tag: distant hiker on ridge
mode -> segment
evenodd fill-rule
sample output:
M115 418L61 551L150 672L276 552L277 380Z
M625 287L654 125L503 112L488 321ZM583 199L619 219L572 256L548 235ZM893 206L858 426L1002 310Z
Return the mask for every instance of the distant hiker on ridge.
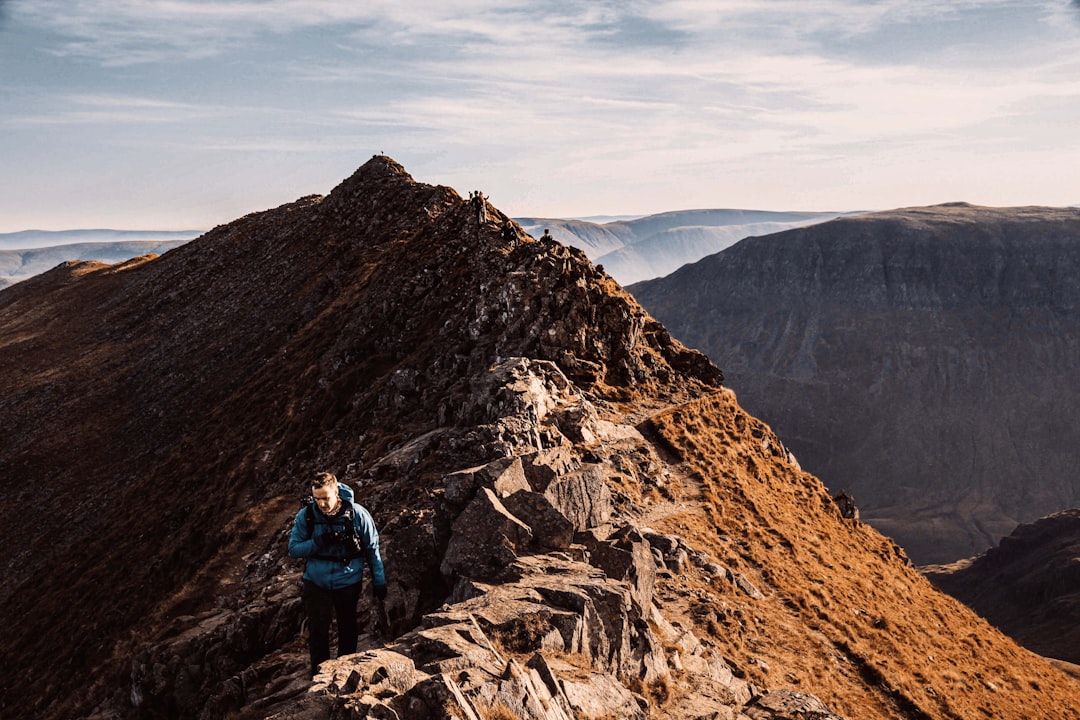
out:
M554 239L550 232L550 228L544 228L544 231L541 240L545 240L554 241Z
M470 198L476 211L478 223L483 224L487 219L485 198L481 191L475 191L474 193L470 193Z
M381 615L386 614L382 607L387 590L384 568L379 549L379 537L372 517L366 509L353 501L353 489L340 483L332 473L319 472L311 482L312 500L296 514L287 549L291 557L306 559L302 595L309 622L309 647L312 677L323 661L330 659L329 636L332 615L336 615L338 631L338 657L356 652L358 639L357 606L361 590L365 556L371 570L373 590Z
M512 245L516 245L518 241L517 232L513 224L510 220L504 220L502 227L503 238Z

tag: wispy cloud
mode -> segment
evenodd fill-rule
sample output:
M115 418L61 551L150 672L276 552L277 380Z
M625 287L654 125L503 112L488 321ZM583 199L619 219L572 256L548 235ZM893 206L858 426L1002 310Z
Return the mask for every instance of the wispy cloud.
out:
M90 58L110 67L158 62L174 58L207 58L229 53L239 43L243 43L263 32L285 32L321 24L350 20L355 15L344 11L344 3L330 2L311 3L306 9L298 2L203 2L179 0L37 0L19 5L20 15L26 22L47 28L61 37L62 41L51 49L54 54Z
M156 98L113 95L64 94L54 98L52 107L46 112L13 112L3 119L0 124L12 127L101 124L107 125L134 124L186 123L198 119L219 116L224 112L234 112L230 109L214 108Z
M503 2L488 0L452 0L446 3L336 0L290 0L205 2L196 0L38 0L20 5L20 13L29 22L51 29L65 39L53 52L96 59L110 66L160 61L173 57L198 58L222 55L265 34L280 36L320 27L340 37L358 39L370 44L416 46L432 38L454 39L461 48L477 42L501 43L521 41L535 32L557 34L605 34L622 15L588 5L563 9L557 3Z

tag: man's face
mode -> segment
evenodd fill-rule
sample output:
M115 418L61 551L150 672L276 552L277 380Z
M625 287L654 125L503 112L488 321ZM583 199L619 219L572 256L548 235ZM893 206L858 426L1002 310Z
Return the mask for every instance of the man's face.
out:
M336 508L338 504L338 483L331 483L321 487L313 488L312 494L319 509L324 513L328 514L333 512Z

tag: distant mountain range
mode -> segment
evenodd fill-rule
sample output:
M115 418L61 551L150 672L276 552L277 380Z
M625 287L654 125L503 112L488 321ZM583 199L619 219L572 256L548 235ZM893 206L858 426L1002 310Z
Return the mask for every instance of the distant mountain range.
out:
M189 241L189 239L155 241L117 241L77 243L19 250L0 250L0 288L19 282L49 270L66 261L94 260L109 263L122 262L141 255L160 254Z
M953 204L870 214L746 240L667 276L628 287L635 297L680 340L707 353L720 366L744 407L771 424L806 469L824 479L834 492L845 490L855 497L864 519L898 540L917 563L948 562L983 551L1018 524L1080 504L1080 279L1080 210L1068 208L991 208Z
M547 227L558 241L582 249L592 261L603 266L610 275L624 285L665 275L682 266L723 249L743 238L826 221L842 214L833 212L778 212L730 209L675 211L646 216L598 216L580 219L516 218L526 232L539 238ZM200 235L204 231L147 231L90 229L58 231L30 230L0 234L0 288L43 272L67 260L96 260L113 263L148 253L160 253Z
M633 219L621 219L602 223L586 220L532 218L516 218L517 222L534 237L540 237L546 227L559 242L582 249L592 261L603 266L606 272L624 285L665 275L684 265L721 250L746 237L771 233L826 221L844 214L836 212L779 212L731 209L705 209L667 212Z
M166 231L116 230L110 229L77 229L60 231L29 230L0 234L0 289L46 271L66 261L94 260L110 263L122 262L141 255L163 253L202 234L201 230Z
M73 229L60 231L28 230L0 234L0 250L23 250L75 244L98 243L183 241L192 239L202 234L204 230L158 231L101 229Z

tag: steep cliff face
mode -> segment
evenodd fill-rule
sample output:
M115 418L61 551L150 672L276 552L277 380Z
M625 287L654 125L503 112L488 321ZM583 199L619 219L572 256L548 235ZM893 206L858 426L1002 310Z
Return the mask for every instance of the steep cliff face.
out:
M1021 650L915 574L895 547L868 527L842 519L818 480L800 471L774 434L738 408L717 367L680 344L580 253L531 239L490 206L478 208L450 189L416 183L394 161L377 156L330 193L239 219L167 254L117 265L71 264L0 292L0 424L6 429L0 454L0 545L6 570L0 589L4 626L3 715L50 718L604 717L872 718L1022 717L1037 699L1047 718L1072 717L1075 687L1067 677ZM385 617L364 597L362 653L326 663L313 685L307 674L296 563L285 556L285 539L308 477L325 468L352 486L379 523L391 586ZM915 660L932 651L940 673Z
M1080 210L1033 208L990 209L958 204L867 215L746 241L664 278L632 286L633 293L675 336L707 353L727 374L729 383L749 410L771 423L807 469L823 478L834 491L847 490L859 503L863 519L895 537L918 562L951 561L985 549L1019 523L1080 503L1075 384L1067 380L1080 361Z
M925 569L934 584L967 604L992 623L1035 652L1080 666L1080 510L1073 509L1052 515L1018 527L996 546L980 556L955 563Z

